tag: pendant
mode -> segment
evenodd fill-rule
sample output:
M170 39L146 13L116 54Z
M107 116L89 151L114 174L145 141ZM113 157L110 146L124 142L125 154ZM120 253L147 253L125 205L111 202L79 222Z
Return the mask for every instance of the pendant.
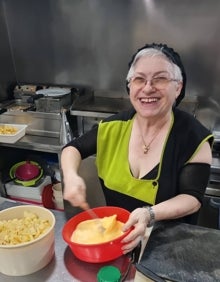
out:
M150 148L150 147L144 144L143 147L144 154L147 154Z

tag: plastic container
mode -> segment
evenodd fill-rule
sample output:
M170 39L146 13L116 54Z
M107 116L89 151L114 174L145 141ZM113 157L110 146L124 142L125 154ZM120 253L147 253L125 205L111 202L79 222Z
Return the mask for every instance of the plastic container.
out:
M58 197L54 198L53 196L52 200L54 204L55 209L64 210L64 204L63 199L61 196L60 198Z
M85 211L78 214L70 219L64 226L62 233L63 238L69 246L75 256L80 260L93 263L97 263L110 261L115 259L123 255L122 250L123 245L121 241L126 236L127 236L131 229L126 232L122 235L111 241L106 242L98 244L81 244L72 242L71 239L72 234L78 224L79 223L86 220L91 219L91 215ZM119 207L106 206L104 207L97 207L92 210L101 218L107 216L111 216L115 214L117 215L117 220L121 221L125 223L128 219L130 214L129 211Z
M4 124L0 123L0 127L3 126L9 126L13 127L17 129L17 132L14 134L0 134L0 142L7 143L14 143L16 142L25 135L26 131L26 129L27 125L21 124Z
M100 282L120 282L121 277L121 273L119 269L117 267L113 266L103 266L99 271L97 275L97 281Z
M63 195L62 190L62 186L60 182L55 184L52 187L53 195L52 200L54 204L54 207L57 209L63 210L64 208Z
M60 182L59 183L53 184L52 188L54 197L56 198L57 197L62 197L63 193L62 195L62 186Z
M10 182L5 184L5 188L8 196L16 198L31 200L41 203L43 202L43 191L45 186L51 184L51 178L50 176L46 176L39 180L39 181L37 185L28 187L21 185L19 185L13 181ZM52 201L52 197L51 195L51 199ZM52 192L52 187L51 190Z
M30 274L35 272L43 268L50 262L54 255L54 234L55 218L52 212L47 209L43 207L31 205L23 205L10 208L0 211L0 220L6 220L24 217L24 211L28 211L38 215L40 218L47 219L51 223L51 227L40 237L32 241L26 243L22 243L17 245L0 245L0 272L6 275L15 276L21 276Z

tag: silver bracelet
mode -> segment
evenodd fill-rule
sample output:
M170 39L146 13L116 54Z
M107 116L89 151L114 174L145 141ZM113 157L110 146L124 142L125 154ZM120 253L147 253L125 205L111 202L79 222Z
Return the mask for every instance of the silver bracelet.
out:
M154 225L155 221L155 214L151 206L144 206L144 209L145 207L148 211L150 216L150 220L147 226L148 227L152 227Z

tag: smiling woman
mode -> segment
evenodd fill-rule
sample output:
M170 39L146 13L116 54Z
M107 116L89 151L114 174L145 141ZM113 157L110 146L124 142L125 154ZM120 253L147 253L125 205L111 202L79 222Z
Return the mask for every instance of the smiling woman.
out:
M152 43L154 44L147 44L138 50L133 56L130 62L129 61L129 66L130 68L126 78L127 84L127 90L129 94L129 84L132 77L134 76L135 70L136 65L140 58L146 57L151 58L160 57L164 59L165 61L169 62L168 69L168 76L170 72L170 74L173 78L164 76L163 72L154 74L160 77L161 77L160 74L167 79L182 82L182 89L180 95L178 99L177 104L183 99L185 95L186 77L185 70L180 58L179 54L177 53L171 48L166 45L162 44L158 44Z
M123 240L123 245L122 249L124 253L130 252L139 243L145 232L146 228L156 221L167 220L175 220L195 224L197 220L197 213L201 205L209 177L210 166L212 158L211 151L213 136L201 123L188 113L181 111L177 107L185 95L186 77L185 71L179 55L171 48L164 44L158 44L152 43L140 48L134 55L130 63L126 83L132 108L102 120L99 124L88 132L72 141L64 147L61 156L61 163L64 179L64 198L74 206L78 206L84 209L90 208L86 198L86 189L85 182L79 174L80 161L92 155L96 155L96 164L99 178L105 197L107 205L122 207L132 212L122 229L124 232L133 226L134 228ZM152 208L144 208L148 205Z

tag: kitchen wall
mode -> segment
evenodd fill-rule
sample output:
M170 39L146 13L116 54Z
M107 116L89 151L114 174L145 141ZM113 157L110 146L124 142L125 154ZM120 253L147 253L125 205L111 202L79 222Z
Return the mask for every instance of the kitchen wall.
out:
M219 15L220 5L219 0L186 0L182 1L170 0L53 0L0 0L0 71L0 99L5 98L5 88L10 82L25 83L59 84L70 85L89 85L95 88L95 95L119 97L127 97L124 83L127 71L128 61L137 48L146 43L155 42L163 42L174 47L182 56L188 76L187 94L205 96L220 101L220 83L219 79L220 69L220 19Z
M12 57L12 55L9 38L8 35L8 30L6 24L3 1L0 1L0 102L5 100L9 97L12 90L16 81L15 73L14 68Z

